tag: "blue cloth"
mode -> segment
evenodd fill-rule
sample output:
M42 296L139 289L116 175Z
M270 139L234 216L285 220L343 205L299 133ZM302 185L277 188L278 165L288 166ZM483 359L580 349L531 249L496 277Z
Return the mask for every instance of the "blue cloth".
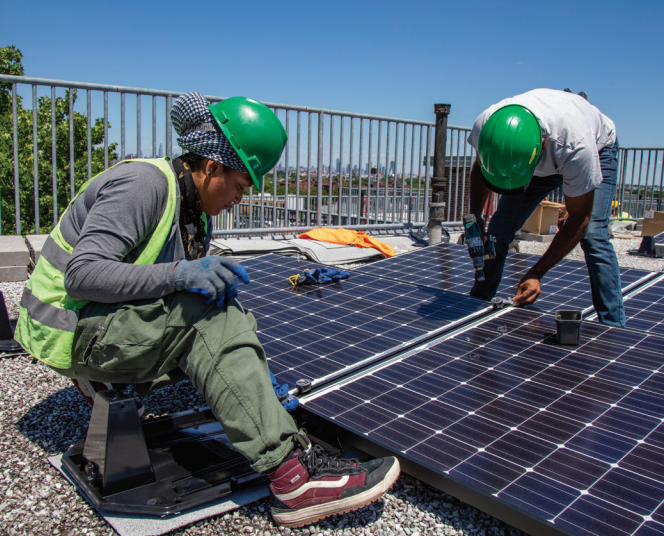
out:
M595 188L592 213L588 229L585 236L580 243L584 253L590 279L593 303L599 319L603 323L614 326L625 326L625 319L622 296L618 260L609 238L608 227L610 220L611 205L617 184L617 157L618 147L617 142L614 147L606 147L599 152L603 182ZM496 212L491 219L488 228L488 233L496 238L496 258L485 261L485 282L476 281L469 294L487 301L494 297L501 281L508 249L516 233L539 204L549 193L562 185L562 177L558 175L544 177L534 177L526 191L518 196L501 196Z
M294 410L299 404L299 400L295 397L289 394L289 386L286 384L279 385L270 369L269 372L274 392L281 403L285 409L289 412Z
M303 273L298 275L294 284L299 285L323 284L333 282L337 282L342 279L346 279L349 277L350 273L346 271L342 271L338 269L324 268L317 268L314 270L305 269Z

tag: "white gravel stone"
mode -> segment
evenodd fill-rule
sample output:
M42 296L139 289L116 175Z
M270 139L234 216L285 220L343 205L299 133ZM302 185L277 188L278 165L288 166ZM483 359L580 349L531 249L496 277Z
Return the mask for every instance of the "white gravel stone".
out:
M13 319L18 317L20 299L26 282L24 281L20 281L18 282L0 282L0 290L3 294L8 311L9 317Z
M629 250L638 250L641 242L641 237L631 238L623 238L615 237L611 242L617 255L620 267L631 268L648 271L662 271L664 268L664 259L656 259L631 255L627 254ZM520 249L521 253L538 255L542 255L549 245L537 242L519 241ZM579 244L565 257L572 260L585 261L583 252Z

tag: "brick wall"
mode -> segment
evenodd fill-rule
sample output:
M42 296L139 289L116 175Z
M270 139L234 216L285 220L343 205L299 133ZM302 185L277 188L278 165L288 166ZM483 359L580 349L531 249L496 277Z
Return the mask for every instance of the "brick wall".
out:
M465 168L465 178L464 176L464 167L452 167L452 176L450 180L450 166L445 166L445 177L448 181L442 190L442 201L447 203L449 195L450 208L449 217L450 221L461 221L463 214L467 213L467 209L470 195L470 166ZM463 197L463 207L462 204L462 195Z

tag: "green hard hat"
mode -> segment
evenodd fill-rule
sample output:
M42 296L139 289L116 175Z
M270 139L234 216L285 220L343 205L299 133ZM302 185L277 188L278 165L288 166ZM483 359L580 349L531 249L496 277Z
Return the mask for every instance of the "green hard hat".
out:
M493 113L482 128L478 143L478 156L480 161L482 172L489 188L502 194L518 193L524 190L530 181L538 161L542 148L542 134L539 122L535 116L528 108L518 105L506 105Z
M244 164L252 178L254 184L260 190L262 186L263 176L276 165L287 142L287 134L279 119L269 108L259 101L243 97L233 97L210 106L210 111L218 125Z

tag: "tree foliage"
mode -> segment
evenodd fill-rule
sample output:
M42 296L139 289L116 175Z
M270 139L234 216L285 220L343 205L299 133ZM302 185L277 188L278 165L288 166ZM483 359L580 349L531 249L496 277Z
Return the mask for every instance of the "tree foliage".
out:
M17 95L17 122L20 225L20 233L24 235L35 233L35 197L37 201L39 216L39 233L49 233L54 226L52 135L52 113L51 98L44 96L38 98L37 109L37 147L38 179L35 193L33 138L33 110L24 108L22 98ZM16 234L14 150L12 107L12 88L10 83L0 83L0 234ZM72 91L73 102L77 97L76 90L67 90L64 97L55 97L56 188L57 212L56 220L61 216L71 199L70 156L70 136L69 91ZM88 177L87 160L87 116L78 112L73 112L74 191L78 190ZM104 170L104 151L103 144L104 127L102 118L96 118L91 125L91 176L95 175ZM0 48L0 74L24 75L21 52L13 46ZM117 143L109 144L109 161L117 156L115 150Z

